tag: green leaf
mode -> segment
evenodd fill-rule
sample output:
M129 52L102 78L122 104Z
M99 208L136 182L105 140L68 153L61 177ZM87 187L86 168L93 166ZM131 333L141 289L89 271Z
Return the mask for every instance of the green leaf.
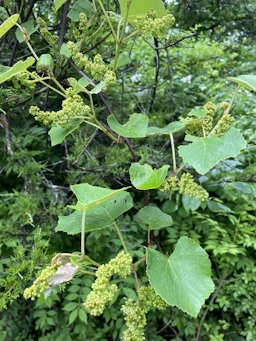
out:
M89 18L93 12L94 11L93 6L90 1L86 0L76 0L71 9L67 15L72 21L79 21L79 14L81 13L85 13Z
M66 137L79 127L82 122L82 120L75 119L70 122L70 125L66 126L67 127L56 126L52 127L49 132L50 137L51 141L51 146L54 146L62 143Z
M215 212L225 212L232 213L233 211L228 207L218 202L212 201L208 200L210 201L207 201L207 205L210 211Z
M201 122L207 115L208 114L207 110L203 109L195 109L191 110L185 118L181 117L180 120L185 127L189 127L191 125L197 124ZM190 118L193 117L195 118Z
M192 197L187 195L183 195L182 198L182 200L183 206L188 213L191 209L191 211L195 211L196 210L200 207L201 201L198 200Z
M87 315L85 309L81 308L80 307L78 315L80 320L83 322L87 322Z
M147 136L156 135L167 135L178 132L184 129L185 128L183 124L179 121L175 121L177 122L172 122L167 125L167 126L162 128L154 127L149 127L147 131Z
M0 38L2 38L5 34L6 33L16 24L19 18L19 14L15 14L13 15L4 21L0 26Z
M70 58L71 54L71 52L66 43L63 43L61 46L60 50L60 54L66 56L64 57ZM74 44L79 48L80 48L82 41L80 41L82 40L78 41Z
M237 77L228 77L227 79L238 84L239 86L244 88L248 90L255 91L256 91L256 75L241 75Z
M148 248L147 251L147 274L151 285L154 289L156 293L170 305L177 307L191 316L196 317L205 301L214 290L214 284L210 278L211 272L211 265L207 254L203 248L193 240L187 237L183 237L178 240L173 253L168 257L155 250Z
M67 79L70 84L74 89L75 90L79 93L80 92L85 92L85 86L86 88L89 84L89 81L84 77L80 78L78 82L75 78L69 78Z
M148 123L148 118L146 115L140 114L132 114L129 119L128 122L122 125L116 119L114 115L112 115L108 116L107 120L108 124L112 130L118 134L118 135L126 137L135 138L145 137L147 135Z
M93 186L87 183L82 183L84 184L79 184L71 186L71 188L78 200L77 204L74 206L69 206L77 210L86 211L97 206L105 201L109 200L116 196L121 192L123 192L127 189L130 187L127 187L116 190L113 190L96 186ZM128 194L127 191L126 194Z
M140 190L144 190L153 189L159 188L165 179L167 175L168 170L170 166L169 165L165 165L158 169L153 170L151 166L147 164L141 165L138 163L133 163L130 168L129 171L131 181L134 187Z
M35 31L36 33L37 27L34 26L34 24L33 20L30 20L20 25L23 28L25 28L29 36L31 36ZM25 41L25 40L23 35L19 27L18 27L15 32L16 37L20 44L21 43Z
M72 311L77 308L78 304L77 302L70 302L66 304L63 308L64 311Z
M18 74L26 71L28 67L29 67L34 64L35 60L36 59L32 57L28 57L25 61L20 61L15 64L10 68L4 72L0 74L0 84L8 80L14 76Z
M69 325L73 323L77 318L78 316L78 311L80 310L76 309L73 311L72 312L69 316Z
M228 131L222 136L211 136L199 138L196 138L193 142L186 146L179 146L179 154L182 158L184 162L189 164L191 166L200 174L205 174L211 169L219 162L223 160L227 159L231 157L235 157L239 154L242 149L246 148L246 142L238 129L233 128Z
M162 0L150 0L145 1L139 0L133 0L131 3L128 14L128 20L131 24L133 21L137 16L146 15L149 11L154 10L156 13L156 17L159 18L163 17L167 14L164 7ZM121 15L124 19L125 18L127 14L127 4L128 0L119 0L119 2L121 10Z
M96 85L90 92L92 94L97 94L99 93L103 90L107 88L107 86L105 82L102 81Z
M60 9L67 0L54 0L54 8L56 12Z
M119 216L133 207L133 201L131 196L126 192L121 192L113 198L111 198L95 207L86 211L85 231L88 232L107 227L112 225ZM82 211L77 211L67 216L60 216L59 219L58 224L56 228L56 232L61 231L71 235L80 233L81 231Z
M173 225L173 221L171 216L165 213L155 206L147 206L140 209L140 211L135 215L136 220L140 221L145 224L150 226L150 229L154 230L159 229Z

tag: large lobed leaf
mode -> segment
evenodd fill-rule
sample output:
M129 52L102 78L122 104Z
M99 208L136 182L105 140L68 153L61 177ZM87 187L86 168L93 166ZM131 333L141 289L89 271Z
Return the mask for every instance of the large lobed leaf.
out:
M235 157L239 154L242 149L246 148L246 142L238 129L233 128L228 131L222 136L211 136L199 138L193 138L193 142L186 146L179 146L179 154L182 158L185 163L187 163L195 169L198 173L203 175L211 169L219 162L228 158Z
M133 207L133 201L131 196L126 192L120 192L114 197L112 197L98 205L86 211L85 227L85 231L88 232L95 230L104 228L112 225L119 216ZM56 232L61 231L65 232L72 235L80 233L81 231L82 211L77 211L67 216L60 216L59 219L58 224L56 228Z
M174 252L168 257L167 257L159 252L150 248L147 249L147 274L151 285L157 294L163 298L169 305L177 307L191 316L196 317L205 301L214 290L214 284L210 277L211 273L211 265L207 254L203 248L193 240L186 237L181 237L177 243Z

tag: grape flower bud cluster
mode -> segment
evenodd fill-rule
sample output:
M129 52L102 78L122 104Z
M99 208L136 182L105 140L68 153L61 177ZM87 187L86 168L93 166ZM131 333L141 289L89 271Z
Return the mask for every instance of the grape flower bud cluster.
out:
M107 303L111 302L114 296L118 289L117 285L110 282L112 275L118 275L122 278L126 278L127 276L131 274L131 269L132 259L129 254L122 251L116 257L111 260L107 264L101 265L98 269L95 274L97 278L92 285L92 290L87 297L86 301L84 304L86 309L94 316L98 316L102 314Z
M138 302L132 299L128 299L122 307L122 311L125 315L125 319L127 328L124 332L122 338L123 341L145 341L144 328L147 322L146 316L149 311L153 308L160 310L166 309L168 305L163 299L154 292L153 288L149 286L144 286L139 289L138 294Z

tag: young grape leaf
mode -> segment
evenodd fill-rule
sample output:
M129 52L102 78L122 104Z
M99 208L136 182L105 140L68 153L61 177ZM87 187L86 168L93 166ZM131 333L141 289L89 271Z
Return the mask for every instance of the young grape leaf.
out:
M78 92L85 92L85 88L90 84L88 80L84 77L80 78L78 81L74 78L72 77L67 79L70 84L74 89L75 90Z
M4 72L0 74L0 84L8 80L14 76L18 74L26 71L28 67L29 67L34 64L35 60L36 59L32 57L28 57L25 61L20 61L15 64Z
M138 138L145 137L147 133L148 125L148 118L146 115L140 114L132 114L129 119L128 122L122 125L116 119L114 115L112 115L108 116L107 120L108 124L112 130L121 136L133 138Z
M147 136L158 135L167 135L175 133L183 130L186 127L179 121L175 121L177 122L172 122L170 123L166 126L162 128L154 127L149 127L147 131Z
M182 158L184 162L189 164L191 166L200 174L204 175L219 162L223 160L227 159L231 157L235 157L239 154L242 149L246 148L246 142L238 129L233 128L228 131L222 136L212 136L197 138L191 143L185 146L179 146L179 154Z
M107 227L112 225L119 216L133 207L133 201L131 196L126 192L120 192L113 198L111 198L95 207L91 208L86 211L85 226L85 231L88 232ZM58 224L56 228L56 232L61 231L71 235L81 233L82 211L77 211L67 216L59 216Z
M142 0L133 0L131 3L128 14L128 22L132 23L134 19L138 16L145 15L149 14L147 13L152 10L156 12L156 17L159 18L163 17L167 14L162 1L160 0L140 1ZM121 10L121 15L124 19L127 15L127 6L128 0L119 0L119 2Z
M140 221L145 224L150 226L150 229L154 230L159 229L170 226L172 225L173 221L171 216L165 213L155 206L147 206L140 209L140 210L135 216L136 220Z
M80 13L85 13L86 15L86 16L90 17L94 10L91 2L87 0L76 0L71 9L67 15L71 20L76 22L79 21L79 17Z
M34 26L34 24L33 20L30 20L26 22L21 24L20 26L23 28L25 28L29 36L31 36L35 31L36 33L37 27ZM20 44L21 43L25 41L25 40L24 36L21 31L19 27L18 27L15 32L16 37Z
M82 120L75 119L71 121L69 125L65 127L57 126L53 126L50 130L48 134L50 135L51 142L51 146L54 146L62 143L66 137L79 127L82 122Z
M116 190L113 190L96 186L93 186L87 183L82 183L84 184L79 184L71 186L72 191L73 191L76 196L78 201L76 205L74 206L69 206L72 208L76 210L82 211L86 211L91 208L95 207L104 202L116 196L121 192L123 192L127 189L130 187L127 187ZM124 193L128 194L127 192Z
M255 91L256 91L256 75L241 75L237 77L228 77L227 79L238 84L239 86L244 88L248 90Z
M0 38L2 38L5 34L6 33L16 24L19 18L19 14L15 14L13 15L4 21L0 26Z
M157 251L150 248L147 249L147 274L149 281L155 292L171 306L175 306L190 315L196 318L205 301L214 290L214 284L210 277L211 273L211 265L207 254L203 248L193 240L187 237L181 237L177 243L173 253L168 257Z
M138 163L133 163L130 168L129 171L131 181L134 187L140 190L144 190L153 189L159 188L165 179L167 175L168 170L170 166L169 165L165 165L158 169L153 170L151 166L147 164L141 165Z

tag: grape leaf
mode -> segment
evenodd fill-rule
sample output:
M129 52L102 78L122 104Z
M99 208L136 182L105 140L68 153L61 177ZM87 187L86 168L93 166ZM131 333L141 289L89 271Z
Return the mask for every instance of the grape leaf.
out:
M147 249L147 274L151 285L154 289L156 293L170 305L177 307L191 316L196 317L205 301L214 290L214 284L210 277L211 273L211 265L207 254L203 248L192 239L185 237L181 237L177 243L173 253L168 257L167 257L159 252L150 248Z
M128 14L128 22L132 23L133 21L137 16L146 15L149 11L154 10L156 13L156 17L159 18L163 17L167 14L165 10L163 2L160 0L150 0L145 1L137 0L133 0L131 3ZM121 10L121 15L124 19L125 18L127 14L127 6L128 0L119 0L119 2Z
M179 154L182 158L184 162L189 164L191 166L200 174L204 175L219 162L223 160L227 159L231 157L235 157L239 154L242 149L246 148L246 142L238 129L233 128L228 131L222 136L211 136L199 138L195 138L193 142L188 145L179 147Z
M244 88L248 90L255 91L256 91L256 75L241 75L237 77L228 77L227 79L238 84L239 86Z
M178 132L184 129L185 128L183 124L179 121L175 121L177 122L172 122L170 123L166 126L162 128L154 127L149 127L147 131L147 136L156 135L167 135Z
M170 226L172 225L173 221L171 216L165 213L155 206L147 206L140 209L140 211L135 215L136 220L140 221L145 224L150 226L150 229L154 230L159 229Z
M112 130L118 134L118 135L126 137L135 138L145 137L147 133L148 125L148 118L146 115L140 114L132 114L129 119L128 122L122 125L116 119L114 115L112 115L108 116L107 120L108 124Z
M35 58L31 57L29 57L24 61L20 61L15 64L4 72L0 74L0 84L8 80L14 76L18 74L26 71L28 67L30 67L35 62Z
M16 24L19 18L19 14L15 14L11 16L3 22L0 26L0 38L2 38L5 34L6 33Z
M147 164L141 165L138 163L133 163L130 168L129 171L131 181L134 187L140 190L144 190L153 189L159 188L165 179L166 178L169 167L169 165L165 165L158 169L153 170L151 166Z
M85 227L85 231L88 232L107 227L112 225L118 216L119 216L133 207L133 201L131 196L126 192L119 192L116 196L111 198L95 207L91 208L86 211ZM77 211L67 216L59 216L58 224L56 228L56 232L61 231L65 232L70 235L81 233L82 211Z
M54 146L62 143L66 137L79 127L82 122L82 120L75 119L71 121L69 125L64 127L58 126L54 126L50 129L49 133L51 141L51 146Z

